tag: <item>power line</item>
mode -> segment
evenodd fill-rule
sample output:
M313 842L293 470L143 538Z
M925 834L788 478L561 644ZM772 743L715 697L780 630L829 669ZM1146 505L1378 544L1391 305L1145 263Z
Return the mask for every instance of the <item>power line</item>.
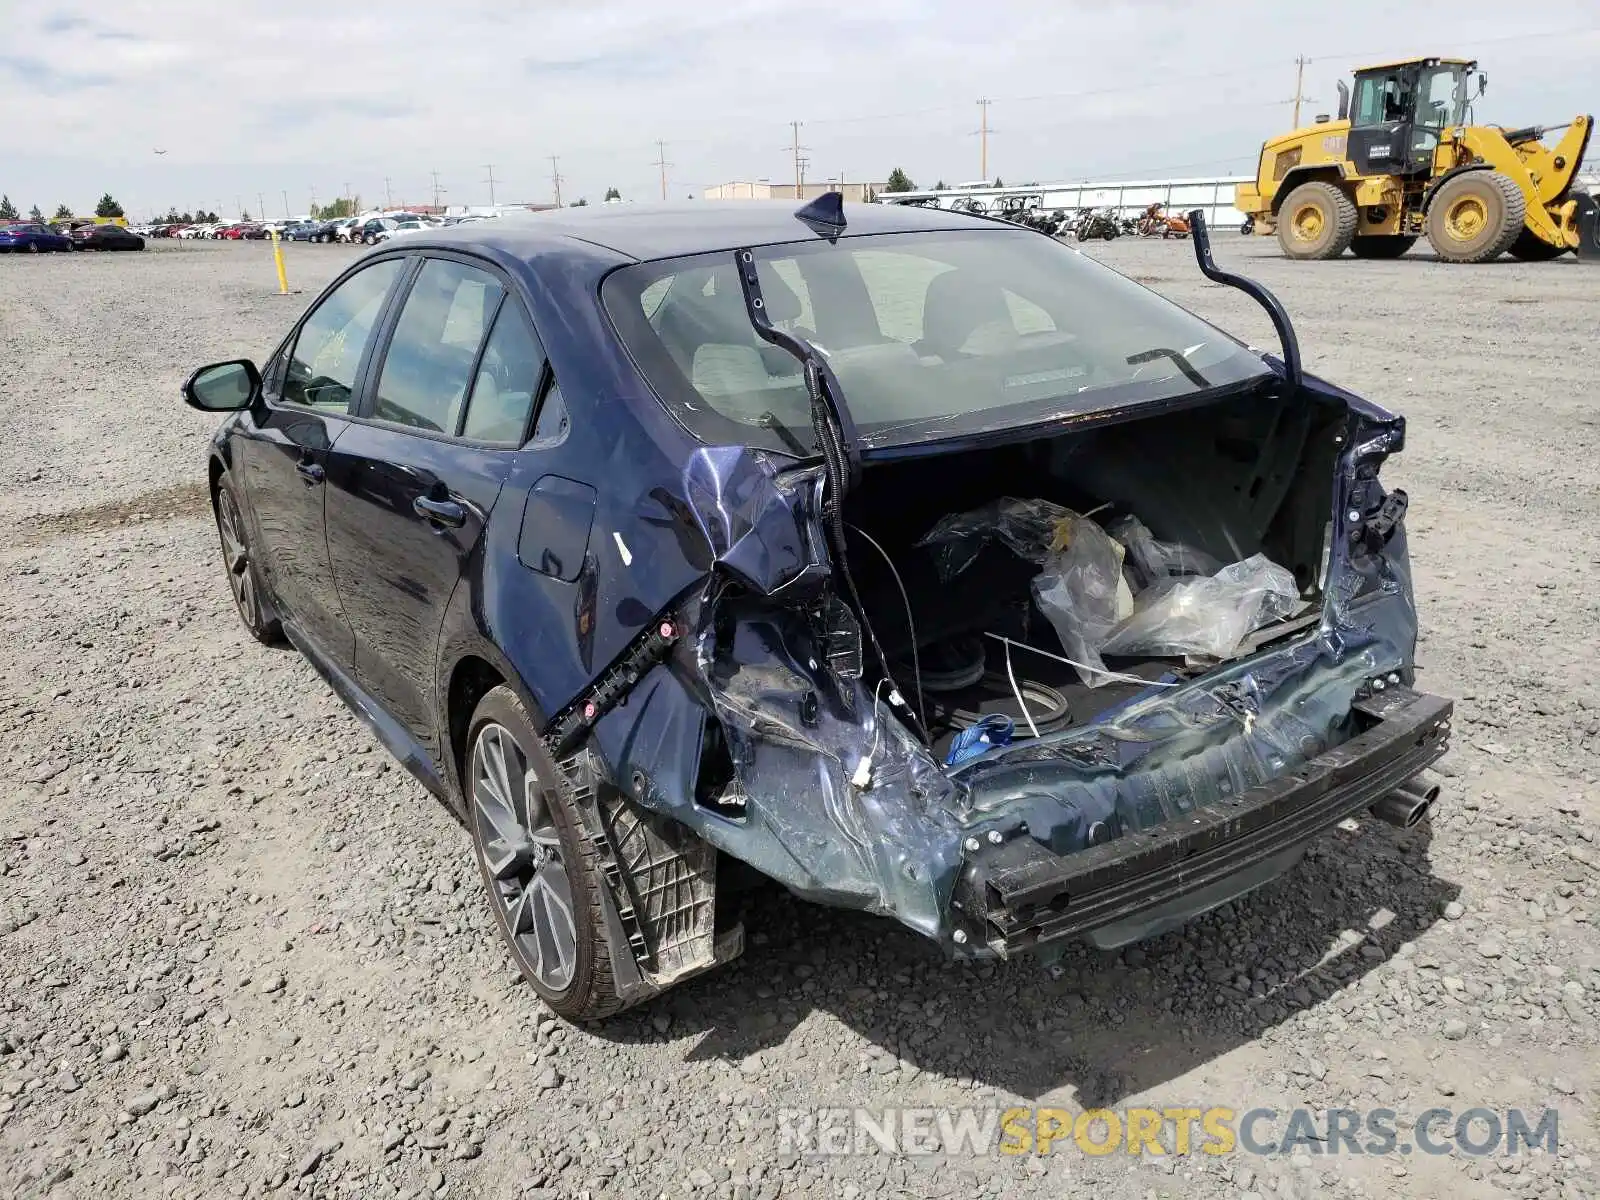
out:
M562 206L561 187L563 180L558 167L558 156L551 154L550 159L552 166L552 181L554 189L554 198L557 209Z
M495 182L493 170L493 164L486 164L487 178L485 181L489 186L490 208L496 208L495 189Z
M433 183L433 208L437 210L440 206L439 202L441 193L448 190L441 185L439 181L439 173L436 169L430 172Z

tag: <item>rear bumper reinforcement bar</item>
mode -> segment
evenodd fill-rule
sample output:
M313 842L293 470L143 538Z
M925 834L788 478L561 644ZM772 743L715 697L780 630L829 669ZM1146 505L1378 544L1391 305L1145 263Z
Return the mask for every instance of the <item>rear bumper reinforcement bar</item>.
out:
M1186 895L1216 889L1228 879L1304 845L1345 818L1358 813L1441 757L1447 748L1452 701L1397 686L1359 700L1353 710L1374 724L1294 771L1243 792L1224 803L1205 805L1172 821L1061 857L1024 834L971 853L954 898L958 921L982 928L982 939L1002 956L1169 908Z

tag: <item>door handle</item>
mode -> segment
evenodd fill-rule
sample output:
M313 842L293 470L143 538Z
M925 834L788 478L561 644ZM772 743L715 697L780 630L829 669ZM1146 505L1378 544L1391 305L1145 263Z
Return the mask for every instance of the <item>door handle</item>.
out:
M310 461L301 461L296 464L295 470L308 485L321 484L325 478L324 468L320 464Z
M414 498L413 509L417 514L435 525L458 528L464 525L466 520L466 509L459 503L451 499L437 500L424 495Z

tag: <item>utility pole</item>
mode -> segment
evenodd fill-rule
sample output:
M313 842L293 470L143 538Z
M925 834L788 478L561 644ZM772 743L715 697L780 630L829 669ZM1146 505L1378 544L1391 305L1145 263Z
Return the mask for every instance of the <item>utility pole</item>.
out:
M552 166L552 180L554 191L555 206L558 208L562 206L561 191L562 177L559 172L558 165L558 156L551 154L550 159Z
M804 167L807 161L802 158L802 152L810 148L799 144L799 129L803 123L798 121L791 122L792 136L791 152L794 166L796 195L797 202L803 199L803 189Z
M344 185L347 203L349 207L348 216L356 216L354 199L350 184L347 180Z
M258 192L258 209L257 216L258 220L265 220L265 208L263 194Z
M661 198L664 202L667 198L668 181L667 176L667 168L672 165L665 158L665 144L664 140L658 140L658 159L656 164L660 173Z
M980 109L980 177L987 182L990 178L987 167L987 139L989 131L987 120L987 111L991 101L986 98L982 98L977 102Z
M440 205L440 198L441 192L448 191L439 184L439 172L435 169L431 174L433 182L433 208L438 209Z
M487 177L486 181L489 187L490 207L496 208L495 191L495 182L492 164L486 164Z
M390 177L384 177L386 200L387 207L392 208L393 204L391 181Z
M315 220L318 210L316 200L316 192L314 186L310 190L310 209L311 215Z
M236 195L236 206L235 210L236 216L242 217L243 212L242 197Z
M1303 78L1304 68L1308 61L1304 55L1296 57L1297 75L1294 102L1292 128L1296 129L1300 128L1300 117L1303 89Z
M286 189L281 190L281 195L283 200L286 220L290 219L291 215L287 195Z

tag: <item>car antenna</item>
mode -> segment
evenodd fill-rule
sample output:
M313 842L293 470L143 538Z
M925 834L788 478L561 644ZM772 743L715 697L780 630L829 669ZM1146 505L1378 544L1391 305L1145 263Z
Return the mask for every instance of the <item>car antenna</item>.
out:
M1281 343L1286 379L1292 390L1301 387L1303 375L1298 341L1288 314L1279 300L1263 285L1247 277L1221 270L1214 264L1203 210L1195 209L1188 214L1197 262L1202 273L1209 279L1245 292L1267 311Z
M847 223L843 209L843 194L836 191L828 191L797 209L794 215L816 233L827 238L830 242L836 240Z

